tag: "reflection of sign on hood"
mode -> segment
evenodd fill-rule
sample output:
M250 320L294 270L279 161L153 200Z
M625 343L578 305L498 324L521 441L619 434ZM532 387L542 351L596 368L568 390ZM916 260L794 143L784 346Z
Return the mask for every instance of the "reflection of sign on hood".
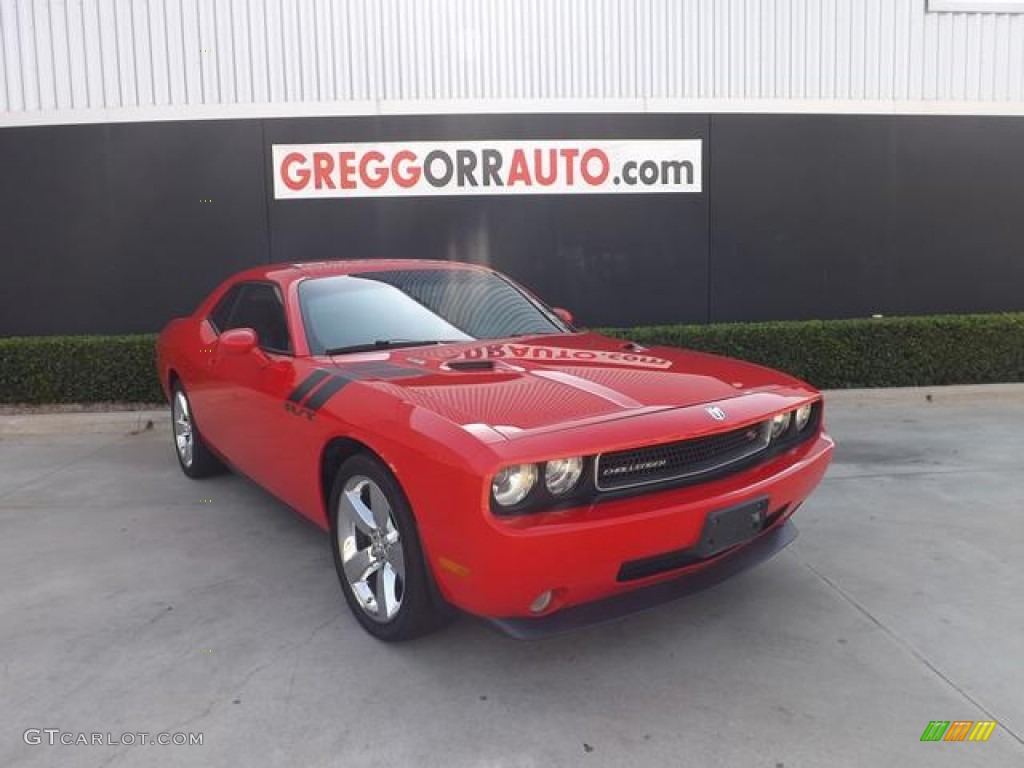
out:
M612 351L586 350L567 348L508 343L475 347L466 351L454 359L480 359L484 358L569 363L591 363L660 369L671 368L672 361L652 356Z

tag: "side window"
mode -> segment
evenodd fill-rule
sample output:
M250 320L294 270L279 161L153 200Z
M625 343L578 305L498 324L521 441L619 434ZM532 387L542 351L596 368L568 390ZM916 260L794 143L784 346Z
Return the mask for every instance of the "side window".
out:
M261 348L270 351L291 354L292 349L282 300L276 287L272 284L255 282L242 284L240 294L232 309L228 320L219 329L223 331L238 328L251 328L256 332Z
M229 328L228 324L231 314L242 288L242 284L236 284L229 289L222 297L215 306L208 317L210 323L218 334Z

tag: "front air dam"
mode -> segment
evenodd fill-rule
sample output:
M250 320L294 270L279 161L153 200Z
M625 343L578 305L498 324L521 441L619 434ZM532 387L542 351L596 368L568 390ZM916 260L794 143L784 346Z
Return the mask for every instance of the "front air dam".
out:
M630 615L642 612L714 586L773 557L797 537L797 529L790 520L763 534L748 543L722 555L703 567L670 580L599 600L571 607L540 618L501 618L488 620L501 631L517 639L538 639L620 619Z

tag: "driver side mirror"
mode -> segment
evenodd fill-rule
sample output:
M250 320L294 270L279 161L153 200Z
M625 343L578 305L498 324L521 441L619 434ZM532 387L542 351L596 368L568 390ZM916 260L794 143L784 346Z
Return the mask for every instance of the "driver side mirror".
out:
M239 356L250 352L258 346L258 340L256 332L250 328L237 328L226 331L219 336L219 345L225 354Z
M572 326L573 324L573 314L566 309L559 307L553 307L552 310L554 314L566 324Z

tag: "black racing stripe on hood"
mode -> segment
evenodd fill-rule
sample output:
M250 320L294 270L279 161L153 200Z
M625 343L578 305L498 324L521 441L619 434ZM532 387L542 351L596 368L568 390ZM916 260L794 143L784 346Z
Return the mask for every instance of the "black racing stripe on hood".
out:
M343 374L353 379L360 380L389 380L424 376L427 371L395 365L389 362L368 362L350 364L343 367Z

